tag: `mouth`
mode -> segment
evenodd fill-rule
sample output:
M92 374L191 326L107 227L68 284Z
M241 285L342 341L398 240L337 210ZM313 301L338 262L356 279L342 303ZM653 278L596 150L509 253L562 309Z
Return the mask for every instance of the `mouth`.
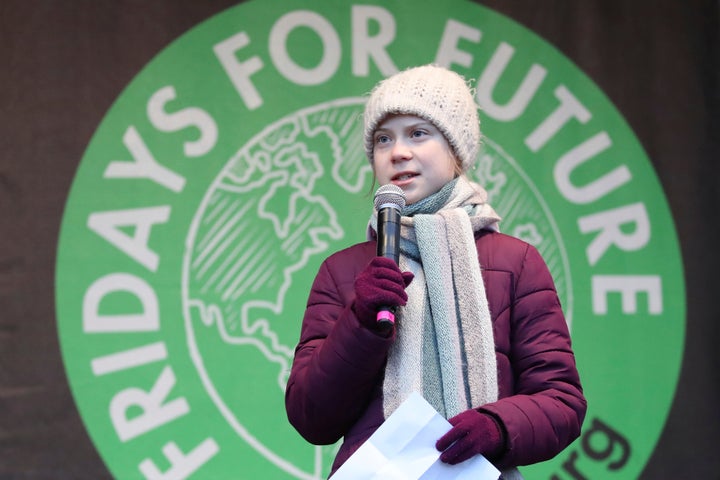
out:
M409 180L419 175L419 174L412 172L401 172L391 178L391 181L396 182L401 182Z

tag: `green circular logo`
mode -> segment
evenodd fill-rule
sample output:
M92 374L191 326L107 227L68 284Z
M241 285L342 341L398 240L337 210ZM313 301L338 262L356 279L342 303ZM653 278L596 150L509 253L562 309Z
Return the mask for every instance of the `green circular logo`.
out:
M317 447L304 442L289 424L284 411L284 389L310 285L321 261L333 251L363 240L372 205L372 172L364 156L361 137L363 97L379 79L407 66L432 63L448 66L472 80L481 113L484 144L472 175L488 189L491 203L503 217L502 230L538 246L554 276L570 327L589 410L581 438L552 460L521 469L530 478L636 478L653 452L674 396L684 341L685 297L680 253L669 208L650 163L627 123L598 88L552 46L509 19L472 2L452 0L440 7L399 1L331 4L305 0L290 7L280 1L245 2L200 24L165 49L138 74L109 111L86 150L67 201L58 248L56 283L58 327L68 377L85 426L111 472L118 478L256 478L325 479L338 446Z

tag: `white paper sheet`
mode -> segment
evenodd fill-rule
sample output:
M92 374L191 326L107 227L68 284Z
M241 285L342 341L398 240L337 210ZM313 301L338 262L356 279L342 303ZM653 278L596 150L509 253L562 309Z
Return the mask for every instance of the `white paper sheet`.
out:
M487 459L480 455L454 466L448 465L439 460L440 453L435 449L435 442L452 427L450 423L445 419L418 393L413 393L347 461L336 471L330 480L471 480L497 480L500 473Z

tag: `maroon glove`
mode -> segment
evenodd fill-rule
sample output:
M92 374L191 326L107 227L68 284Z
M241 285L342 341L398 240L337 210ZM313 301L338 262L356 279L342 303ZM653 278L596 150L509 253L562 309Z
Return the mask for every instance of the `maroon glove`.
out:
M481 413L473 409L469 409L448 420L454 426L436 442L436 448L441 452L440 461L453 465L464 461L477 454L481 454L489 459L495 458L502 453L505 443L504 435L495 419L487 414Z
M381 307L391 307L404 306L407 302L407 294L405 290L415 276L410 272L401 272L394 260L383 257L375 257L356 278L354 285L356 296L353 306L356 315L361 324L373 330L377 329L377 313Z

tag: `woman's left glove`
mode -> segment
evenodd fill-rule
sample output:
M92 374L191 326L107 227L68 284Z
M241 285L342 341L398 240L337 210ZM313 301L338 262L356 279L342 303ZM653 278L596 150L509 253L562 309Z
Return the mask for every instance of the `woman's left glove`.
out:
M453 465L462 462L477 454L481 454L489 459L497 458L503 451L505 447L505 440L503 432L495 419L489 415L473 409L469 409L448 420L454 426L436 442L436 449L441 452L440 461Z

